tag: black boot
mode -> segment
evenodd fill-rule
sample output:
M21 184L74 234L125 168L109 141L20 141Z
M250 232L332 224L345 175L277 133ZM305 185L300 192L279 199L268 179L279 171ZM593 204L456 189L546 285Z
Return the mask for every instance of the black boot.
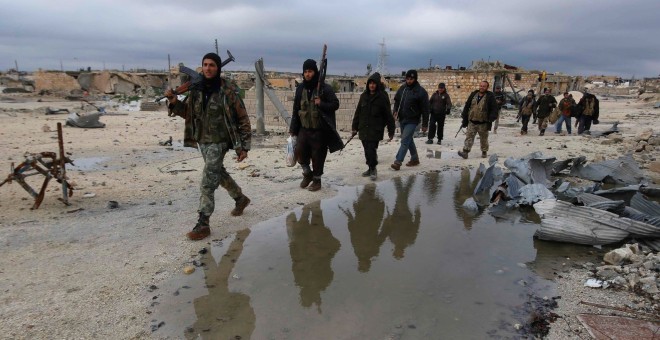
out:
M377 179L377 173L376 166L371 167L370 178L373 182L374 181Z
M303 179L300 184L301 189L302 188L307 188L312 181L313 176L310 168L309 165L302 165L303 171Z

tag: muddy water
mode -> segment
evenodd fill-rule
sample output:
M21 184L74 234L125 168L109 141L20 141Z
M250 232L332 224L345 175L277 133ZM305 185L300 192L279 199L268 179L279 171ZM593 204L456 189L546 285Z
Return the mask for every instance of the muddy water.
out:
M460 206L470 196L478 180L468 170L461 172L433 173L388 181L355 188L344 188L337 197L305 205L285 215L252 227L224 240L212 242L209 252L201 257L202 265L190 276L182 275L153 292L152 325L156 337L220 339L413 339L445 338L478 339L492 337L519 337L513 325L527 321L529 314L520 309L532 296L552 296L554 284L536 273L542 270L553 272L564 256L588 252L589 247L557 248L552 244L532 240L532 236L537 227L535 218L524 214L512 219L496 219L483 211L469 213Z

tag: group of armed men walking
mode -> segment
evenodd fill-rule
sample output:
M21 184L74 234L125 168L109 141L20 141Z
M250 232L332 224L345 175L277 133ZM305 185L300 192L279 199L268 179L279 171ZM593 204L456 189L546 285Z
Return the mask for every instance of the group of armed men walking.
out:
M210 235L210 217L215 209L215 190L221 185L235 201L231 216L240 216L251 201L224 168L224 156L232 149L236 154L236 161L240 162L247 158L251 145L251 126L245 106L238 93L238 87L221 76L221 58L215 53L208 53L202 59L202 82L191 87L188 97L180 101L175 90L166 91L170 116L179 116L185 119L184 146L198 148L204 161L200 190L197 225L186 235L190 240L200 240ZM405 84L396 91L393 107L379 73L375 73L368 78L367 85L358 102L352 122L352 137L359 134L368 168L362 175L375 180L377 176L378 155L377 150L386 130L389 142L394 138L396 119L399 123L402 138L391 169L399 171L408 152L411 158L405 165L411 167L419 165L420 161L413 136L421 122L421 132L426 132L429 127L427 144L432 144L435 137L439 145L443 140L445 119L452 107L452 102L444 83L440 83L431 97L419 83L416 69L405 73ZM303 63L303 82L296 88L289 134L297 138L295 156L303 171L300 187L312 191L320 190L327 154L343 149L344 145L337 132L335 112L339 107L339 101L331 86L319 79L319 68L312 58ZM480 138L482 157L486 157L488 149L488 134L493 123L497 134L499 112L505 100L500 88L496 88L495 93L488 91L489 83L483 80L477 90L471 93L462 111L462 128L467 128L463 149L457 153L467 159L477 133ZM536 101L532 91L521 103L520 113L523 120L523 130L526 134L529 115L538 118L542 135L546 126L546 101L543 97ZM591 113L591 119L581 119L579 131L589 128L592 121L597 124L598 100L585 102L583 111ZM565 119L570 134L570 116Z

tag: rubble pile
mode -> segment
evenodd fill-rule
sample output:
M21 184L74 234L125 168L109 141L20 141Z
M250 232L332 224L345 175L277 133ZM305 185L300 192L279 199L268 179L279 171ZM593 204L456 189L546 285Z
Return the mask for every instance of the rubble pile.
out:
M582 266L593 273L594 278L587 281L586 286L605 289L609 288L629 290L655 302L651 306L650 302L643 308L650 312L660 312L660 290L657 288L660 283L660 253L655 253L647 248L636 244L627 244L620 248L611 251L605 254L603 258L605 265L597 266L591 263L586 263ZM638 308L643 306L632 306Z

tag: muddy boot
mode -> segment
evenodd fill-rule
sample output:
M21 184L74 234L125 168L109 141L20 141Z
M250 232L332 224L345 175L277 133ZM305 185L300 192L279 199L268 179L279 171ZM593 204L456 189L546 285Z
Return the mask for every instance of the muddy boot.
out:
M433 144L433 140L432 139L428 139L425 143L426 144Z
M362 177L369 177L371 174L372 169L371 167L360 175L362 175Z
M312 181L313 177L312 172L309 166L310 165L302 165L303 171L303 179L300 184L301 189L302 188L307 188Z
M210 235L209 217L200 212L198 221L194 228L189 232L187 234L188 239L193 240L200 240L205 238Z
M377 179L377 171L375 166L371 169L370 178L373 182L374 181Z
M398 171L399 170L400 170L401 165L402 164L397 161L395 161L390 167L394 170Z
M242 196L235 200L236 201L235 206L235 208L231 211L231 215L234 216L238 216L242 215L245 208L249 205L251 201L247 196L243 195Z
M464 150L461 151L458 151L458 155L462 157L463 159L467 159L468 157L468 153L470 153Z
M546 129L541 129L540 134L539 132L539 136L544 136L545 130Z
M313 178L311 185L308 188L308 190L313 192L316 191L320 190L322 187L321 182L321 178L319 177L315 177L317 178Z
M412 160L412 158L410 161L406 163L406 166L410 167L419 165L420 163L419 159Z
M481 157L483 158L487 158L487 152L486 151L482 151Z

